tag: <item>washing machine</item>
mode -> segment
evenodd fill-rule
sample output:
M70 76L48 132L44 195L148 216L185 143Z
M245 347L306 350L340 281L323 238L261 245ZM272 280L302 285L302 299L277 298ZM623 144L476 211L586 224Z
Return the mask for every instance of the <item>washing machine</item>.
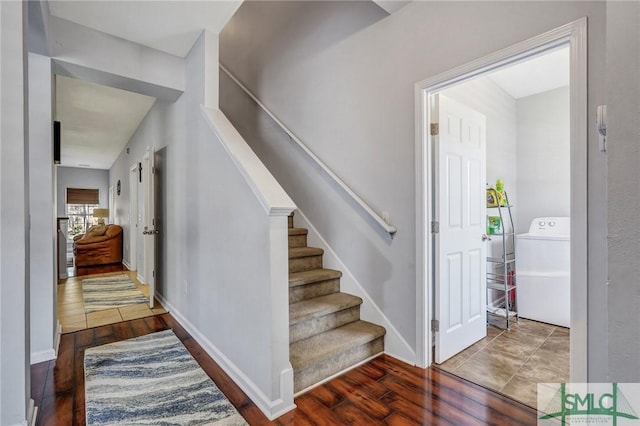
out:
M516 281L518 297L518 312L520 317L540 321L565 327L570 327L570 217L538 217L532 221L528 233L516 235Z

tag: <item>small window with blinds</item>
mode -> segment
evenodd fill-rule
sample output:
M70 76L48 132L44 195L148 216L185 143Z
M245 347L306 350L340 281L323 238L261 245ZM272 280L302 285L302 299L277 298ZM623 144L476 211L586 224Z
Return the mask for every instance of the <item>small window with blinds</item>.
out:
M89 227L96 221L93 217L93 209L99 207L99 189L67 188L66 199L66 212L69 219L69 234L72 238L77 235L85 233Z

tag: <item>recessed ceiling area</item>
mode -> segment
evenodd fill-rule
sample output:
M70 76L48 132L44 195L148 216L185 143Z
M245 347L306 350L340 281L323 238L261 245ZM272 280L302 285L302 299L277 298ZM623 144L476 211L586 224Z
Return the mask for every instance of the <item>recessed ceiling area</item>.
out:
M567 46L556 50L534 57L488 74L488 78L490 79L508 93L515 99L518 99L562 87L568 86L570 82L570 56L569 47Z
M207 29L215 33L219 33L235 12L242 2L238 0L228 0L224 1L49 1L49 12L53 16L149 47L181 57L185 57L203 30Z
M56 109L55 120L61 122L61 165L69 167L84 167L98 169L110 169L117 157L124 148L152 106L156 98L63 76L56 75Z

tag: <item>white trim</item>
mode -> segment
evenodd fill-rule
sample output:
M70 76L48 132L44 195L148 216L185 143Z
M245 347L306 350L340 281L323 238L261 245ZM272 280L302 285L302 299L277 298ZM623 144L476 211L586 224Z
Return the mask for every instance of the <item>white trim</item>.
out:
M56 330L54 340L54 347L55 355L56 359L59 352L59 346L61 338L62 331L62 327L60 321L56 319Z
M132 175L138 172L138 164L136 163L130 166L128 175L129 193L129 264L128 268L131 270L137 270L137 238L138 210L138 181L135 177L132 181Z
M431 205L431 177L427 172L431 163L430 139L428 128L422 124L430 122L428 94L477 76L567 43L570 45L571 57L570 61L571 75L570 95L571 103L571 213L572 223L571 236L572 244L571 275L571 382L587 382L587 207L587 18L581 18L558 28L415 84L415 108L416 224L416 364L424 368L432 363L431 351L426 349L431 347L432 337L429 324L431 318L432 288L431 250L429 224L432 220Z
M30 426L35 426L37 418L38 408L35 404L35 402L31 397L27 408L27 413L26 424Z
M30 356L30 364L32 365L43 362L51 360L56 359L56 351L53 347L45 350L36 352L32 352Z
M283 123L243 84L223 65L219 64L221 70L226 74L265 112L309 157L348 195L388 233L392 236L397 232L396 227L388 223L378 214L330 168L309 148Z
M155 294L161 305L171 312L171 316L184 327L184 328L233 381L237 385L243 390L247 395L270 420L272 420L296 408L292 400L288 403L284 402L280 399L272 401L266 396L252 380L248 377L211 342L192 324L188 321L184 315L178 310L160 294ZM283 384L289 381L293 382L293 370L291 368L283 370L280 374L280 389L283 389Z
M300 218L302 227L307 228L308 232L307 237L312 246L319 247L324 250L323 263L325 268L336 269L342 271L342 275L340 283L341 289L347 293L353 294L362 298L363 302L361 306L361 318L368 321L381 325L386 329L384 352L389 355L413 366L416 355L411 346L402 336L392 323L369 295L347 266L341 260L335 251L310 222L301 210L296 211L296 218Z
M57 358L58 351L61 335L61 323L56 319L56 331L54 337L53 348L44 350L43 351L33 352L30 355L30 365L52 360Z
M137 280L143 285L147 285L147 284L144 280L144 276L143 278L137 270L136 276Z
M202 114L229 156L269 216L287 216L296 209L296 205L276 180L223 113L219 110L201 106Z
M122 263L129 271L133 271L129 263L124 259L123 259Z

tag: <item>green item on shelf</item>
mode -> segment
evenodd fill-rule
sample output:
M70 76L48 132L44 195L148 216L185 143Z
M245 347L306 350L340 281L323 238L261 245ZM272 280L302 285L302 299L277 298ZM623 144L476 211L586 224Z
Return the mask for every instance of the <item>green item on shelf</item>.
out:
M504 189L504 183L501 179L497 179L496 184L496 188L498 205L502 206L506 206L507 203L506 200Z
M488 216L487 219L487 233L490 234L498 234L502 232L501 229L501 218L498 216Z

